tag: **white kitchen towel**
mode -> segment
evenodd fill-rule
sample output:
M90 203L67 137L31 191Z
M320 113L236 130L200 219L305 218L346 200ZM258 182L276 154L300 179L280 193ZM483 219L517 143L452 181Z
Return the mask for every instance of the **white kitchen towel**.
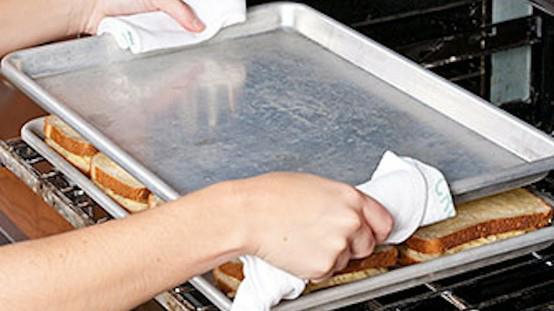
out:
M455 211L448 185L442 173L435 168L414 159L403 157L399 157L388 150L383 156L377 168L369 181L358 186L359 190L380 202L391 214L395 222L394 228L387 239L386 244L397 244L406 240L421 226L428 225L455 216ZM305 281L269 264L261 259L253 256L244 256L240 258L243 263L243 270L245 277L238 290L231 310L266 311L283 299L294 299L301 295L305 287Z
M125 16L106 17L102 19L97 30L98 35L106 33L112 34L122 49L130 49L133 54L162 49L196 44L208 40L217 34L222 28L246 21L246 0L186 0L185 2L192 8L198 17L206 26L205 30L200 33L189 32L167 14L159 11Z
M387 244L398 244L408 239L419 227L431 224L455 216L455 211L448 185L443 175L438 169L411 158L399 157L388 150L383 156L377 168L368 182L357 186L359 190L380 202L391 214L394 220L394 227L386 241Z
M277 304L283 299L295 299L304 291L306 284L303 280L287 272L273 266L258 257L252 256L243 256L239 259L243 262L243 272L245 277L240 285L232 305L232 311L247 311L270 310L271 307Z

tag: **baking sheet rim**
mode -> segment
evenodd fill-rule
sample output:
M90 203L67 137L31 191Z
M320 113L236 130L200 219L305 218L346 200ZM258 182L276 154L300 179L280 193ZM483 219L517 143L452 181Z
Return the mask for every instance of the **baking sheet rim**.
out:
M435 260L397 269L353 283L322 290L301 297L293 301L285 302L277 306L274 310L300 310L306 308L312 308L325 303L329 303L364 293L377 290L381 288L394 286L408 280L418 278L455 267L485 260L490 260L517 250L554 241L554 227L549 226L527 234L489 244ZM96 201L99 194L116 204L85 176L43 142L42 131L44 117L29 121L22 129L22 137L31 147L39 149L38 152L48 160L55 159L53 164L63 164L58 168L64 173L69 172L69 177L79 175L83 178L74 181ZM225 299L216 305L221 308L230 309L231 301L225 296ZM328 297L330 292L339 292L334 299ZM124 217L129 214L124 211L124 215L116 213L114 217L119 218ZM218 291L213 285L202 278L209 286ZM90 190L95 187L99 193ZM384 282L395 278L393 282ZM83 183L81 179L90 181ZM379 284L382 280L384 284ZM370 286L374 287L368 290Z
M46 159L52 163L55 167L70 178L88 195L114 218L119 219L131 215L121 207L99 188L87 177L44 142L42 131L45 117L35 119L31 120L24 125L21 130L21 135L22 139ZM216 288L203 278L199 277L195 277L187 282L197 286L211 286L213 290L219 292ZM230 306L231 301L222 293L219 293L226 301L222 303ZM202 293L204 291L199 289Z

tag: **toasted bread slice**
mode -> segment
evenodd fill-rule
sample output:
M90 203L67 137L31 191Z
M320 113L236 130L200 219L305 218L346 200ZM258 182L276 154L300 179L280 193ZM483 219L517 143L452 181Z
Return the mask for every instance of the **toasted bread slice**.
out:
M44 127L45 142L49 145L67 160L87 175L90 174L91 160L94 155L98 153L97 149L66 124L58 118L52 115L45 118Z
M144 210L148 208L148 200L150 192L146 187L106 156L101 153L99 153L92 158L91 169L91 174L92 180L110 196L128 210L132 212L136 212Z
M514 236L543 227L551 222L553 210L543 200L525 189L518 189L486 198L463 204L458 207L456 217L433 225L421 228L409 239L405 243L400 249L401 254L400 263L405 264L419 262L432 259L444 254L452 254L460 251Z
M243 264L237 259L232 261L228 262L217 267L212 271L212 275L216 286L218 288L229 297L233 298L235 296L239 286L241 282L244 278L243 269Z
M348 264L346 268L336 273L330 278L321 282L316 283L310 282L307 286L305 292L311 292L317 290L326 288L350 283L389 271L388 268L397 265L398 251L396 247L392 246L378 246L373 254L363 259L351 260Z
M349 283L388 271L387 268L397 264L398 250L392 246L379 246L372 255L366 258L357 260L352 260L345 269L336 273L330 278L318 283L314 283L310 282L307 286L304 293L330 287ZM230 297L234 297L239 286L244 278L242 262L235 260L216 267L212 272L213 278L217 287Z
M454 254L473 248L488 244L497 241L521 235L532 230L514 230L516 231L511 231L494 235L491 235L468 242L449 249L443 253L428 254L419 252L404 246L399 247L400 256L399 257L399 264L403 266L428 261L446 255Z
M146 210L150 208L149 204L133 200L120 195L116 193L112 190L98 183L96 183L98 187L102 189L106 194L131 213L135 213L140 212Z

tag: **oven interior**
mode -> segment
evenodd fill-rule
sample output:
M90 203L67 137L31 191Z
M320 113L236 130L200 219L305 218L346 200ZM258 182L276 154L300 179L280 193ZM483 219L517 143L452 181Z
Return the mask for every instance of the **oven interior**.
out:
M554 128L554 115L552 111L554 39L554 18L523 0L329 0L325 1L307 0L302 1L411 59L428 69L472 92L552 135ZM340 310L554 310L554 246L545 250L524 255L513 259L399 292L353 304ZM110 217L77 186L18 138L0 143L0 163L13 172L52 206L62 205L73 227L81 227L106 221ZM212 304L189 284L183 284L158 301L168 310L217 310ZM18 231L0 217L0 245L18 240ZM554 195L554 174L532 187L548 196ZM249 0L248 5L265 3L270 1Z

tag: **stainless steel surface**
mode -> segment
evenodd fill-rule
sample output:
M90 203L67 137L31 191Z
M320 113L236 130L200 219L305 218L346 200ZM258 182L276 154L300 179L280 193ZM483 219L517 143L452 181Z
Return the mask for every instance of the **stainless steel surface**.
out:
M274 170L290 170L310 172L356 184L367 179L385 149L421 159L442 169L458 198L481 196L534 181L553 167L554 145L551 138L507 114L332 20L304 6L289 4L272 4L251 10L248 23L226 30L210 43L195 47L134 56L118 50L111 38L92 38L18 52L3 60L2 69L6 76L51 112L58 115L167 201L219 180L248 176ZM462 265L507 254L511 251L540 244L548 244L554 237L553 228L547 228L531 234L412 267L405 268L353 284L313 293L277 308L284 310L309 308L396 289L426 281ZM230 301L202 276L190 281L222 309L229 309Z
M3 73L46 108L72 125L87 138L162 197L169 200L220 180L249 176L276 170L286 170L310 172L355 184L366 180L385 150L390 149L400 154L418 158L438 167L445 173L455 195L477 197L533 182L554 165L554 145L551 138L349 29L304 6L289 4L273 4L252 9L248 23L226 30L210 43L192 48L171 50L138 56L119 51L110 38L92 38L14 53L3 61ZM544 165L534 167L539 159Z

